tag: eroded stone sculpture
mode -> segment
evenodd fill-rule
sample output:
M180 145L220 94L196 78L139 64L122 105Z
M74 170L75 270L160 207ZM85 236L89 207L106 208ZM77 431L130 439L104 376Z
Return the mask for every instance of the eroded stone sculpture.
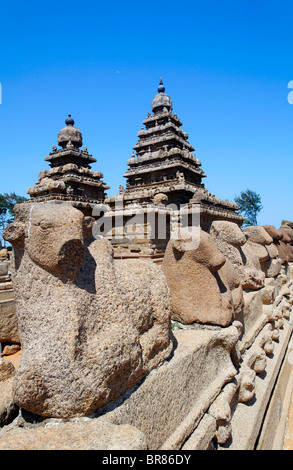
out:
M190 324L196 322L228 326L234 317L233 289L239 287L239 282L236 274L230 269L220 270L225 266L226 259L218 249L214 241L208 233L200 229L198 242L192 247L188 241L188 234L184 234L182 238L171 239L168 244L162 265L162 269L165 275L170 289L172 302L172 319L183 323ZM240 293L234 297L239 304L242 300Z
M152 369L169 357L173 347L170 326L170 302L168 286L161 270L149 261L135 260L114 261L111 244L106 239L94 240L91 235L92 220L68 203L46 203L21 204L15 207L15 222L6 228L4 236L14 246L13 280L17 303L17 312L23 355L15 378L13 390L15 404L44 417L66 417L87 415L111 400L116 398L139 381Z
M262 270L266 277L274 277L278 275L281 269L282 263L279 257L278 250L274 243L274 240L265 227L259 226L249 226L242 229L247 238L247 244L243 247L245 253L246 251L246 247L249 247L249 252L252 253L254 263L257 270Z
M214 221L211 226L210 233L212 237L215 241L218 248L229 260L240 276L241 283L243 290L257 290L264 286L265 275L261 269L258 258L255 260L255 255L247 241L247 237L237 224L229 221Z
M281 264L287 263L290 259L291 255L291 246L292 240L291 236L293 232L289 221L282 221L282 225L281 225L280 229L276 229L273 225L265 225L263 226L270 236L272 237L274 246L277 248L279 260L280 260Z
M285 244L286 257L288 262L292 262L293 260L293 224L291 221L283 220L279 229L279 230L282 234L282 237L281 242Z

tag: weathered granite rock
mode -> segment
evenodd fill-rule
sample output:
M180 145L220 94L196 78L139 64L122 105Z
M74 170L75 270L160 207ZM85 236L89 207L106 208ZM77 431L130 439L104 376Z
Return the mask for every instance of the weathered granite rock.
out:
M255 266L258 271L262 270L266 278L267 277L274 277L278 275L281 269L282 264L277 247L274 242L281 235L274 231L272 226L267 231L266 227L260 226L251 226L243 228L243 232L247 238L247 244L243 248L244 254L249 246L249 253L251 253ZM271 232L274 238L268 233Z
M283 236L281 242L285 243L285 247L284 248L287 255L287 261L292 263L293 259L293 229L290 224L289 221L287 221L283 223L279 229Z
M12 363L1 358L0 359L0 428L6 425L14 419L18 412L18 408L15 404L13 398L12 387L13 381L13 377L15 373L15 369Z
M169 357L173 347L170 323L170 301L167 283L159 267L145 261L130 263L126 260L118 268L113 259L113 249L106 239L94 240L90 237L90 225L80 211L65 203L37 203L16 205L14 223L6 228L4 235L14 246L13 280L16 297L19 331L23 351L21 363L16 373L13 392L15 403L27 410L45 417L66 417L87 415L119 395L142 379L150 370Z
M233 325L227 328L216 327L182 330L177 330L175 334L177 346L170 358L149 374L138 384L125 392L122 396L106 405L88 418L74 418L65 423L60 420L52 419L32 424L16 420L0 432L0 449L99 449L103 450L122 449L128 450L159 449L180 449L202 418L212 402L219 396L224 385L233 379L237 373L231 358L231 351L235 347L239 334L238 328Z
M218 250L214 241L208 233L200 230L199 235L199 239L194 248L189 247L189 242L184 239L184 234L182 239L171 239L168 244L162 265L162 269L166 277L170 289L172 302L172 319L188 324L196 322L226 326L230 324L234 315L232 294L227 282L232 281L228 279L228 270L226 270L222 280L220 277L220 268L224 265L226 260L222 253Z
M289 220L283 219L281 223L281 226L288 226L293 229L293 222Z
M246 240L246 237L237 224L229 221L214 221L211 226L210 234L215 241L218 248L230 261L240 276L242 288L246 290L256 290L263 287L265 276L260 267L256 267L254 260L254 256Z
M49 421L41 426L35 427L18 427L15 425L11 425L0 431L0 450L143 450L147 449L145 437L143 433L131 425L123 425L119 426L111 423L104 418L100 419L80 418L79 420L68 422Z
M16 315L14 298L13 289L9 271L9 263L7 259L3 260L0 259L0 343L19 342L18 328Z
M261 290L261 295L262 301L264 305L272 305L276 297L276 290L274 285L268 285L266 281L265 283L265 287L262 289Z
M290 225L287 225L284 221L281 226L280 229L276 229L273 225L265 225L263 226L268 233L273 239L274 245L276 246L281 264L283 264L289 261L291 257L292 253L292 249L290 245L292 245L292 235L293 231Z
M209 414L205 414L198 426L188 439L184 444L182 448L183 451L192 450L209 450L211 442L214 437L216 433L217 427L216 419Z
M273 240L274 243L276 243L280 240L282 239L282 232L281 232L272 225L263 225L263 227L267 232Z
M0 264L0 280L1 282L2 278L8 276L8 265L7 261L1 261Z
M252 344L256 336L263 327L269 320L263 309L262 294L262 289L257 291L250 291L244 292L244 300L243 317L242 321L243 325L243 332L240 343L240 348L242 352L249 346Z
M274 278L280 273L282 266L282 262L280 258L278 253L277 257L275 251L273 254L274 248L277 249L274 245L269 246L271 247L267 247L269 255L269 259L261 264L261 269L262 269L264 273L266 278Z
M217 425L217 430L215 434L217 442L221 444L226 442L230 436L232 431L231 422L231 403L235 394L237 388L237 384L235 383L230 383L225 386L222 392L216 399L212 404L208 412L216 421Z
M241 403L245 403L249 401L253 398L255 391L255 380L256 374L254 370L253 370L244 363L241 367L241 371L239 375L239 383L238 402Z
M16 313L16 305L14 299L9 299L5 300L1 300L0 303L0 343L20 343L18 328L18 323Z
M0 358L0 382L2 382L12 377L15 373L15 369L12 363L2 358Z
M239 334L238 328L233 324L226 328L210 326L208 330L205 326L197 325L197 328L181 329L175 331L177 346L172 357L145 378L143 382L138 387L126 392L123 397L114 403L110 403L102 410L110 421L116 424L124 424L128 423L143 431L147 439L148 449L159 449L164 450L181 449L183 444L193 431L211 404L220 393L224 385L233 379L237 373L231 358L231 352L236 345Z
M8 424L17 416L18 410L18 406L14 403L13 394L13 378L9 378L3 382L0 382L0 429Z
M272 238L265 229L264 227L260 226L248 226L243 229L243 233L247 236L249 243L254 243L258 245L264 246L269 245L274 242ZM264 257L266 256L265 254Z
M236 321L242 318L242 313L244 305L244 299L243 290L241 282L241 278L239 274L233 265L227 257L226 262L219 270L217 274L218 283L222 292L222 299L226 298L227 302L230 302L230 291L232 298L233 317ZM229 304L228 306L223 303L224 308L230 309Z

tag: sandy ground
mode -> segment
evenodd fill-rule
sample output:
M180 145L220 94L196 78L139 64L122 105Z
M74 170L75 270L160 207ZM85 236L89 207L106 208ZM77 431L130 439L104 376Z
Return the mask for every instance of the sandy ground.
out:
M11 355L6 355L0 356L4 359L10 362L14 365L15 369L17 369L20 363L22 352L22 350L21 350L16 353Z

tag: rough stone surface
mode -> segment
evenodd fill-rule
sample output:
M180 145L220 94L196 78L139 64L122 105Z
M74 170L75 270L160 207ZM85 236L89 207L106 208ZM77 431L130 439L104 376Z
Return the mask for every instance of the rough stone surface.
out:
M0 277L5 276L9 275L8 274L8 265L7 261L4 261L0 262Z
M20 341L18 329L18 323L16 313L16 305L14 299L10 299L6 300L2 300L0 303L0 343L19 343Z
M282 265L277 246L274 242L278 243L278 234L271 226L267 231L265 227L259 226L251 226L245 228L243 231L247 237L247 243L243 249L245 255L247 252L246 247L249 247L249 251L252 255L255 267L259 272L261 269L266 277L274 277L278 275L281 269ZM272 233L272 236L268 233Z
M224 384L233 379L237 372L231 359L231 352L237 341L239 334L237 327L233 325L227 328L211 327L211 330L201 329L179 329L174 332L177 344L172 357L157 369L149 374L133 391L127 393L117 401L106 406L102 411L106 413L109 420L116 424L124 424L129 423L144 432L149 449L180 449L185 441L189 437L211 403L219 394Z
M243 330L240 343L242 351L251 345L254 339L261 329L268 321L268 319L263 310L262 293L261 289L258 291L254 291L244 292L244 300L243 317L242 321L243 325Z
M286 223L283 223L279 229L279 230L282 234L282 237L281 244L285 243L285 247L283 244L283 249L285 250L286 256L288 262L292 262L293 260L293 229L290 224Z
M260 289L264 284L265 275L262 271L260 265L255 266L255 257L246 239L246 237L237 224L229 221L214 221L211 226L210 233L212 237L215 241L219 250L228 258L240 276L241 284L243 289L254 290Z
M243 229L243 233L248 237L249 242L264 246L269 245L273 243L273 239L265 229L264 227L260 226L248 226Z
M87 237L88 227L81 212L68 204L37 203L32 205L24 204L15 209L16 214L15 223L7 227L4 236L14 245L13 280L17 301L17 312L20 338L23 351L21 363L16 375L13 392L15 403L27 410L46 417L64 417L88 415L138 382L153 368L169 357L173 347L170 325L170 306L168 286L160 268L149 262L139 260L134 263L115 264L110 243L106 239L96 240Z
M231 290L228 285L228 282L232 282L231 275L229 280L228 275L232 271L225 270L223 278L220 278L220 268L224 265L226 260L222 253L218 250L215 243L209 234L200 229L199 239L195 244L194 249L185 239L171 240L168 244L162 265L162 269L166 277L170 289L172 302L172 319L188 324L196 322L214 324L224 326L230 325L234 315L233 302Z
M265 225L263 226L267 232L272 238L274 244L277 249L279 258L282 264L287 263L285 262L290 262L292 253L292 227L285 222L289 221L283 221L280 229L276 229L273 225Z
M128 390L118 399L109 403L88 418L75 418L65 422L60 419L51 419L29 424L18 419L0 431L0 449L101 449L105 450L114 449L175 449L179 450L204 415L210 404L220 393L225 383L231 381L237 372L231 360L231 352L238 339L238 329L234 325L224 329L213 327L209 330L202 329L176 330L176 347L171 358L150 373L138 384Z
M10 423L16 416L18 411L18 407L14 404L12 389L13 382L13 378L10 377L3 381L0 382L0 428ZM1 442L1 437L0 440Z
M0 382L2 382L13 376L15 372L15 369L11 362L4 360L6 359L0 358Z
M265 412L272 395L271 394L276 384L276 381L281 367L292 332L292 323L286 322L282 330L279 341L275 342L275 346L274 353L266 357L266 369L256 375L255 396L251 402L247 403L238 403L231 420L232 434L231 438L224 444L218 447L218 450L254 450L263 423ZM274 420L274 429L279 424ZM280 403L278 406L278 416L280 412Z
M194 450L207 450L210 448L210 444L215 435L217 428L216 419L209 414L205 414L200 423L196 429L189 438L184 444L182 448L183 451Z
M38 427L18 427L12 424L0 433L0 450L144 450L147 448L144 434L137 429L130 425L124 425L118 426L111 423L105 419L93 419L88 418L76 420L75 422L66 422L50 421Z
M0 343L8 343L19 342L18 328L16 314L14 296L10 275L9 268L9 262L7 259L7 250L3 250L6 251L6 257L2 261L0 256Z

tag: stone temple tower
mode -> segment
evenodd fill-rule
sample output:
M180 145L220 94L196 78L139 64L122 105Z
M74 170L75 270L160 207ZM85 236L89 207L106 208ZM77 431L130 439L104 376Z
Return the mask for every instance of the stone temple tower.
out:
M171 234L183 211L185 215L185 224L191 227L199 225L204 230L208 232L213 220L229 220L241 225L244 218L237 213L238 207L235 203L218 199L206 189L202 181L206 176L201 167L201 163L194 153L194 148L188 140L189 136L182 128L182 123L173 109L172 99L165 93L165 88L161 77L158 90L152 101L152 111L143 122L143 126L137 135L139 140L133 148L132 156L127 162L128 168L124 175L126 179L126 185L125 190L121 185L119 195L104 200L111 208L107 215L113 221L109 224L112 228L108 235L119 256L122 249L141 255L159 256L163 255ZM145 216L132 226L133 213L138 211ZM166 228L163 238L157 229L160 225L161 220L166 220ZM155 222L150 223L151 216Z
M50 169L39 172L39 180L33 187L29 188L27 192L32 200L36 202L41 202L51 200L73 201L79 203L80 208L100 202L104 201L106 196L105 191L110 188L102 181L103 175L101 172L91 170L91 164L97 161L89 154L86 147L82 150L83 141L81 131L74 126L74 121L70 114L65 121L66 126L59 131L58 140L59 149L54 145L51 153L44 160L50 164Z
M161 78L157 93L152 102L152 111L143 122L144 126L138 133L139 141L133 148L136 153L128 161L129 168L124 175L127 180L124 196L130 200L140 202L151 202L162 201L178 205L188 203L198 189L203 188L202 179L206 176L201 168L201 162L195 156L193 147L188 141L188 134L181 129L182 123L173 111L171 98L167 95Z

